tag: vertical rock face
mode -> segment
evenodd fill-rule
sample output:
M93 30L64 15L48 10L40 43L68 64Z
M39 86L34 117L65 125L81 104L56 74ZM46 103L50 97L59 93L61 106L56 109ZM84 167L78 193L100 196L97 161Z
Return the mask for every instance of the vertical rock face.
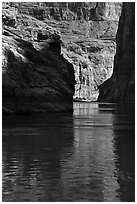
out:
M115 38L118 26L118 22L121 11L121 3L119 2L114 3L108 2L40 2L42 3L36 2L12 2L4 4L17 9L19 14L26 15L30 15L38 19L52 27L60 31L62 41L61 50L62 55L71 63L72 63L74 67L76 83L75 87L74 100L81 100L90 101L97 100L98 94L99 93L98 86L100 85L112 75L113 69L113 63L115 51ZM39 32L39 38L41 38L41 34Z
M128 3L130 2L126 3L123 3L122 9L122 13L120 18L118 30L116 43L117 45L116 49L116 53L114 63L114 71L112 77L105 82L105 83L100 86L100 94L98 100L101 101L112 101L110 102L119 101L134 101L135 97L135 4L134 2Z
M3 62L2 71L2 93L3 111L5 114L16 113L22 114L27 113L32 113L60 111L73 111L73 102L74 86L75 82L73 66L61 55L61 43L60 36L59 32L54 29L46 24L41 22L33 17L19 14L17 10L13 8L9 7L4 9L3 10L3 28L2 49L3 57L2 64Z

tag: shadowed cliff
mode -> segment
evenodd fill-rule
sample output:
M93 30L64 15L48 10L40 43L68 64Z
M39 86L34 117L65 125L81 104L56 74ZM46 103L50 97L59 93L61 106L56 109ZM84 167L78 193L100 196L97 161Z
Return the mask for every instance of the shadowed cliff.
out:
M16 9L8 6L7 8L3 8L3 25L2 48L3 55L2 78L2 92L3 112L7 114L13 113L17 113L21 114L28 113L60 111L73 111L73 102L74 86L75 82L73 65L68 62L61 54L61 43L60 36L59 32L45 24L34 18L30 16L24 15L19 14Z
M98 100L101 101L113 102L120 101L134 101L135 99L135 3L133 2L130 3L128 2L124 3L123 2L122 13L120 18L119 25L116 40L116 53L114 61L114 71L112 77L100 86L100 94Z

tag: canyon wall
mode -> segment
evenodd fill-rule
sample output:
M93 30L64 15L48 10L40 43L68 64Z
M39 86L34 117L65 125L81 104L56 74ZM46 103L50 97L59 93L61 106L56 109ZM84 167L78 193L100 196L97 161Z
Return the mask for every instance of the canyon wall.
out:
M120 18L119 25L116 40L117 45L116 49L116 53L114 63L114 71L112 77L100 86L100 94L98 100L101 101L113 102L120 101L134 101L135 99L135 3L133 2L125 2L124 4L123 2L122 13Z
M60 33L56 30L44 23L30 16L18 13L18 10L8 5L4 5L3 8L2 18L3 22L2 51L3 56L2 63L3 63L2 70L2 99L3 113L8 114L14 113L23 114L45 112L52 111L73 111L73 98L75 81L74 74L74 69L72 65L61 55L61 46Z
M99 86L112 75L113 69L113 65L115 50L115 38L118 26L118 22L121 11L121 3L117 2L116 3L106 2L49 2L26 2L11 2L9 3L5 3L5 6L8 5L11 7L16 9L20 14L27 16L32 16L36 18L42 22L61 32L60 33L62 42L61 47L61 53L74 67L76 83L75 87L74 100L78 100L93 101L97 99L99 93L98 86Z
M62 2L26 2L20 2L22 3L16 2L10 2L9 5L18 8L19 12L24 14L31 15L36 18L40 20L48 19L51 20L51 18L57 20L69 21L84 20L88 21L91 20L99 21L102 20L114 20L118 21L121 10L121 3L113 2Z

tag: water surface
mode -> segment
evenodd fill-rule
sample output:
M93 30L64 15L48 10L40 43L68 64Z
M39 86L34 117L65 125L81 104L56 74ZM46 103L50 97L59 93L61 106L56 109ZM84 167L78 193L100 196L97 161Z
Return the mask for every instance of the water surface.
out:
M49 201L71 201L112 202L120 201L118 202L134 201L135 197L134 188L134 164L135 148L134 125L134 106L126 104L119 105L114 104L82 103L76 102L74 105L74 114L42 114L26 116L3 116L3 186L3 201L33 201L40 201L44 202Z

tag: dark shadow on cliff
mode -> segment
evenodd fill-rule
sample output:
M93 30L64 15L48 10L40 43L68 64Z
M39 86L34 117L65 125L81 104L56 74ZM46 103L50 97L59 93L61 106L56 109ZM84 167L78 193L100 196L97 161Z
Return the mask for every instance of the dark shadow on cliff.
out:
M130 102L135 101L135 3L133 2L124 2L122 6L122 12L119 20L119 24L117 33L116 38L116 54L114 60L114 68L112 77L105 82L99 87L100 93L98 98L98 102L99 101L113 102L128 101Z
M73 101L74 87L75 82L74 71L73 65L68 62L60 53L60 43L53 43L52 41L44 42L35 42L36 49L30 42L17 38L8 38L13 44L17 50L16 55L13 50L8 49L6 50L7 66L3 73L3 87L2 91L3 95L3 112L7 114L13 113L26 114L36 112L69 111L73 111L72 105ZM5 42L7 39L5 37Z

